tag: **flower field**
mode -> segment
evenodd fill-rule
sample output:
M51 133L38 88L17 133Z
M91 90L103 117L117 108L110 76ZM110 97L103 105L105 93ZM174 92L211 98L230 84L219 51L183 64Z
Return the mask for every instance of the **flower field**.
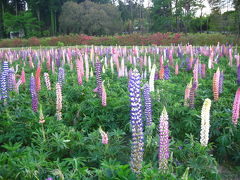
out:
M230 45L221 45L215 46L196 47L191 45L161 47L163 46L106 46L70 47L35 49L28 48L15 50L7 49L0 50L0 58L1 62L0 77L0 179L42 179L46 180L69 179L133 179L180 179L184 180L193 179L238 179L240 168L240 129L238 120L240 107L240 55L236 48Z

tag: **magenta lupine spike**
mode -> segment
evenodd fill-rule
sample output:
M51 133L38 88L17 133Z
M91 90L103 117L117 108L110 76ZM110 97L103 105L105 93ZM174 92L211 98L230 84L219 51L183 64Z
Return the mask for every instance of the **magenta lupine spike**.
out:
M236 93L233 105L232 116L232 123L235 125L237 125L239 116L240 102L240 89L239 87Z
M195 98L196 84L194 81L192 87L190 90L189 98L189 102L190 108L192 108L193 109L195 105Z
M30 81L30 90L32 98L32 110L35 112L39 111L38 110L38 95L36 89L36 84L35 79L32 73Z
M159 128L159 155L158 153L159 161L159 169L162 170L166 170L167 168L168 161L169 157L169 129L168 116L165 106L160 117Z
M131 120L132 138L131 159L131 168L134 173L139 174L140 174L142 167L143 156L144 146L144 136L143 132L142 113L141 95L140 86L141 82L140 79L140 75L137 69L134 69L132 73L130 78L129 85L130 98L131 108Z

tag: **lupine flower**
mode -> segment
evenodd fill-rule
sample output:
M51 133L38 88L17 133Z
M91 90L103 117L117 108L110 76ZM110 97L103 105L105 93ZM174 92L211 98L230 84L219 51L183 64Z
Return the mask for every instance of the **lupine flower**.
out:
M60 67L59 69L58 76L58 82L61 86L62 87L65 80L65 73L64 68Z
M163 170L167 169L167 167L169 156L169 128L168 115L165 107L164 107L160 117L159 128L159 155L158 153L159 161L159 169Z
M48 90L51 90L51 84L49 76L49 74L45 72L44 75L45 83Z
M42 124L45 122L45 121L42 110L42 106L40 104L39 117L39 123Z
M162 81L164 78L164 66L161 66L160 69L159 73L159 77Z
M104 84L104 81L102 84L102 106L106 106L107 104L107 96Z
M57 120L61 120L62 118L62 111L61 113L62 107L62 92L60 83L58 83L60 82L56 83L56 110Z
M2 73L4 71L8 71L9 70L9 66L8 61L3 61L2 69Z
M223 71L220 72L219 85L219 93L220 95L223 91L223 86L224 76Z
M191 92L192 84L192 79L188 85L187 83L187 86L185 90L184 104L184 106L189 106L190 90Z
M146 83L144 86L144 96L145 110L146 126L151 126L152 124L152 106L151 102L150 89L149 85Z
M84 60L85 58L85 62L86 76L86 81L90 80L89 79L89 67L88 56L85 52L85 56Z
M41 74L41 66L39 65L36 72L36 91L39 92L41 88L41 82L40 78Z
M78 84L81 85L82 85L82 77L81 69L80 65L81 67L81 62L78 60L76 60L76 66L77 72Z
M192 87L190 90L189 98L189 102L190 108L194 108L195 104L195 96L196 84L194 81Z
M206 64L202 64L202 69L201 74L202 72L201 77L204 79L206 76Z
M0 81L1 85L0 83L1 87L1 99L7 99L8 95L7 86L7 79L8 71L3 71L1 74L1 83Z
M108 134L101 129L101 128L100 126L99 131L100 132L102 139L102 144L108 144Z
M237 125L239 116L240 102L240 89L239 87L236 93L233 105L232 116L232 123L235 125Z
M14 83L15 77L14 71L11 67L8 71L7 80L7 89L8 91L12 91L14 87Z
M32 73L30 81L30 90L32 98L32 110L35 112L37 112L38 108L38 96L36 90L36 84L35 79Z
M194 66L193 73L193 80L196 84L196 90L198 87L198 61L197 61Z
M209 138L210 119L210 114L211 100L209 99L205 99L205 101L204 101L201 113L201 125L200 142L202 146L207 146Z
M97 82L98 92L100 99L102 96L102 83L101 70L102 72L101 61L100 63L97 59L96 66L96 74Z
M198 65L198 72L199 78L201 78L202 70L202 64L200 62Z
M219 98L219 82L220 74L219 67L216 73L214 73L213 80L213 89L214 101L217 101Z
M164 78L165 80L169 80L170 78L170 70L167 64L165 67L164 65Z
M137 69L134 69L132 73L130 78L129 85L130 98L131 106L131 119L132 139L131 160L131 168L134 173L139 174L141 171L143 158L143 154L144 148L143 150L144 144L143 126L142 119L142 108L140 90L140 75Z
M175 68L175 75L178 75L179 74L179 70L178 63L176 63Z
M22 84L25 84L26 83L25 74L24 68L22 68L21 77Z
M154 92L154 78L156 67L155 63L152 67L152 69L150 75L149 82L150 92Z
M237 84L240 85L240 65L238 65L237 72Z

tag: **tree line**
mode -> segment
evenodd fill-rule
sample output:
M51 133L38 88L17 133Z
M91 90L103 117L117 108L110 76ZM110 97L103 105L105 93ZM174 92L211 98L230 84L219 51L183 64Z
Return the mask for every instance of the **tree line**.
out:
M9 37L9 33L23 31L25 37L44 37L62 34L81 33L89 35L108 35L138 32L144 33L153 32L182 32L186 33L193 32L212 32L233 33L240 34L240 0L209 0L210 5L212 10L210 15L204 15L203 12L204 7L203 0L152 0L149 6L144 5L144 0L1 0L0 5L0 38L4 38ZM225 7L225 13L221 12L221 7ZM197 12L201 15L196 16Z

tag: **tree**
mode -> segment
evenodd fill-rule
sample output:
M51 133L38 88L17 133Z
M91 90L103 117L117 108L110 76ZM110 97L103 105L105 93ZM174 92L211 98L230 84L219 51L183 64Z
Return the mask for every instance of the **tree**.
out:
M121 32L122 28L122 23L120 15L120 13L117 8L113 5L109 4L97 4L90 1L86 1L84 2L79 4L72 2L67 2L63 5L62 12L59 18L60 26L61 31L68 34L71 33L84 33L90 35L115 34L113 33Z
M18 32L23 30L24 32L26 37L37 36L41 35L40 34L39 31L40 27L40 24L35 17L33 17L31 12L25 11L27 12L22 12L17 16L13 15L9 13L5 13L4 16L4 26L7 33L10 33L11 31Z

